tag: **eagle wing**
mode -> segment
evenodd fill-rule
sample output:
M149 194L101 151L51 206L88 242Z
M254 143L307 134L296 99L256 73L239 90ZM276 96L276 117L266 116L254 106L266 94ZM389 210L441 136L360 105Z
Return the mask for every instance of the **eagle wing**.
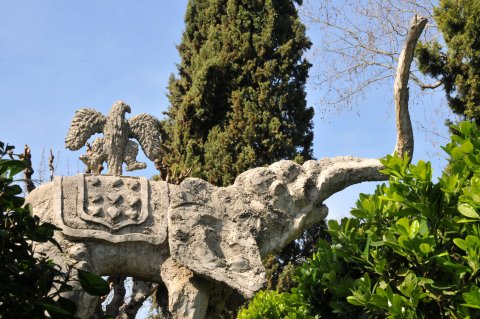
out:
M129 138L133 138L137 140L141 146L146 156L152 161L154 161L161 158L162 148L162 129L159 120L152 116L144 113L143 114L139 114L128 119L129 133Z
M67 149L73 150L77 150L84 146L88 140L93 134L98 133L102 133L104 126L106 122L106 117L102 114L92 109L81 109L76 112L72 121L68 132L65 141L65 145Z

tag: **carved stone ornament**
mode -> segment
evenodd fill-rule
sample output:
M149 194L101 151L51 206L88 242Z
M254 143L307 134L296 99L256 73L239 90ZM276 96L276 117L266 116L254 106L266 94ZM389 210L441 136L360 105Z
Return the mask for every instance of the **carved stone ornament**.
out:
M164 182L155 182L153 190L147 179L143 177L121 177L105 175L98 175L80 174L69 178L59 177L54 178L54 206L56 210L55 216L59 217L60 226L66 236L77 239L88 238L94 238L116 243L130 241L130 240L143 241L158 245L166 241L167 231L167 221L166 210L168 206L168 185ZM151 204L150 192L154 194L157 200L155 204Z
M129 225L138 225L144 222L149 214L148 207L148 183L146 179L141 177L137 178L127 178L123 179L115 176L97 176L79 175L84 178L78 180L78 211L82 211L81 215L81 219L104 225L114 231Z
M96 133L104 134L104 137L96 138L88 148L87 153L79 158L87 165L88 170L99 175L105 161L108 166L108 174L115 175L122 175L122 167L123 163L127 164L126 171L131 171L146 168L146 163L137 162L138 146L132 139L138 140L146 156L153 162L160 160L162 147L161 140L161 126L159 121L153 116L146 114L139 114L127 120L124 115L131 112L130 106L122 101L115 101L107 117L92 109L81 109L74 114L64 145L71 150L78 150L87 144L89 138Z

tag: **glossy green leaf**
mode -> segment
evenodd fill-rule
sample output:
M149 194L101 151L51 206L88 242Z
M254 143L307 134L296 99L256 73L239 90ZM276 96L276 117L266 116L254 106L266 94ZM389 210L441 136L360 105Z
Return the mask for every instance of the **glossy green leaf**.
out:
M474 123L472 123L468 121L463 121L457 126L460 132L467 136L470 136L473 124Z
M378 247L383 246L385 245L385 241L372 241L370 244L370 246L374 247Z
M365 300L362 298L357 297L359 296L347 296L347 301L351 304L357 306L361 306L365 305Z
M465 251L467 250L468 246L468 245L464 239L458 238L454 238L453 241L454 242L456 246Z
M460 219L455 222L459 223L476 223L479 221L472 219Z
M424 253L424 254L428 254L432 249L432 247L427 243L423 243L419 245L420 251Z
M461 146L461 148L462 152L467 153L472 153L474 148L473 144L468 140L466 140Z
M401 234L407 237L410 237L410 222L408 218L401 218L396 222L397 228Z
M463 215L467 217L476 219L480 219L480 215L476 212L474 208L467 204L461 204L457 207L459 212Z
M333 219L329 220L328 221L328 226L330 230L334 231L338 231L340 228L339 224L337 223L339 222Z
M417 286L417 279L414 273L410 271L404 278L403 282L399 285L397 287L402 294L408 297L411 297Z
M420 222L419 224L418 220L413 220L410 226L409 232L409 236L410 238L414 238L417 234L419 232L420 226Z
M12 178L21 172L27 167L25 162L24 161L16 160L6 160L6 167L8 168L8 172L7 177Z
M108 283L101 277L90 272L85 271L81 270L78 270L78 275L80 283L82 287L85 291L91 295L96 296L103 296L108 294L110 290Z
M462 158L463 157L463 153L461 149L458 147L456 147L452 149L451 154L453 158L453 159L458 160Z
M463 293L462 296L465 302L465 303L461 305L471 308L480 309L480 288L473 286L468 293Z

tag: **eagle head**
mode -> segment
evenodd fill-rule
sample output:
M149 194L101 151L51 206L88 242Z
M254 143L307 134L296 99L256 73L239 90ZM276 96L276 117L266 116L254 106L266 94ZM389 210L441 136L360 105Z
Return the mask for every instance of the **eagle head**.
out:
M120 100L117 100L112 106L110 113L112 114L119 115L123 118L124 118L126 112L131 113L131 109L129 105L124 102Z

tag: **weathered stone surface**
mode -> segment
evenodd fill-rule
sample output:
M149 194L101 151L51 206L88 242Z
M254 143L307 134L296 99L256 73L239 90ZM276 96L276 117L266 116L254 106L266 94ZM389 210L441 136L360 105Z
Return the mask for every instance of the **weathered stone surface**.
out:
M172 257L198 274L220 281L237 290L247 297L251 296L265 284L265 272L255 238L257 219L248 215L249 206L245 206L236 189L230 188L217 188L199 179L187 179L180 185L180 191L172 193L169 217L169 241Z
M97 240L115 243L133 241L141 241L156 245L166 242L167 230L168 185L164 182L149 183L144 177L123 177L103 175L92 175L80 174L72 177L55 177L53 184L52 203L54 212L53 216L57 218L56 224L63 229L63 234L73 240L89 239L93 238ZM151 196L155 197L155 202L151 201Z
M61 255L45 243L37 247L54 255L63 267L73 266L103 275L118 274L133 276L144 281L163 282L169 291L169 307L177 318L197 318L214 317L209 309L217 309L222 297L218 287L229 287L249 298L265 284L265 271L260 259L280 249L307 228L327 216L327 209L321 202L344 187L366 180L381 180L385 177L377 172L381 167L379 160L339 157L307 162L302 166L290 161L280 161L268 167L252 169L240 175L233 185L225 188L213 186L202 180L190 178L178 185L149 181L144 178L81 174L76 176L55 178L54 182L44 185L31 193L26 200L33 206L33 213L63 229L54 236L63 248ZM91 297L76 294L73 298L91 307ZM80 313L88 313L88 309L81 308Z
M181 264L179 264L170 258L161 266L161 276L166 285L169 296L169 306L170 310L173 314L175 319L187 318L198 319L202 319L206 317L209 300L209 287L197 276L188 268Z
M103 163L107 161L108 167L108 173L114 175L121 175L123 162L127 164L126 170L131 171L146 168L146 163L139 162L135 161L138 153L138 145L129 138L133 138L138 140L145 154L151 161L160 160L161 154L161 133L160 122L152 116L147 114L139 114L127 120L125 118L125 113L131 113L130 106L122 101L116 101L113 105L107 117L92 109L82 109L76 112L70 126L65 142L65 146L71 150L77 150L84 146L90 137L96 133L102 133L105 135L101 138L96 138L88 149L86 154L79 158L87 165L88 170L98 174L103 167Z

